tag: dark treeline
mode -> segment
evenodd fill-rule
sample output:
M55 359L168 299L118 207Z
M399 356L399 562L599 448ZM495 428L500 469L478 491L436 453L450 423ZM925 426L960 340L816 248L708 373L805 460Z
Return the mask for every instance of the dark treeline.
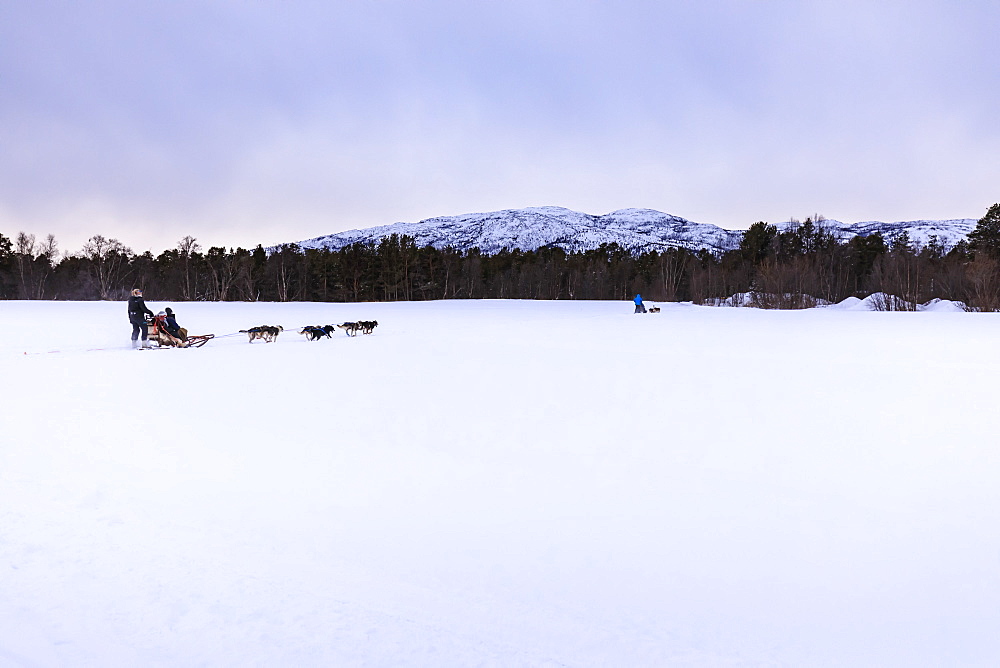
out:
M588 251L568 253L556 247L485 255L477 249L465 251L416 246L410 237L391 236L378 243L358 243L336 251L304 249L289 244L269 254L260 246L252 250L214 247L204 251L193 237L184 237L176 247L158 254L135 254L117 240L94 235L80 252L59 256L56 239L50 235L43 242L21 232L13 240L0 234L0 299L122 300L137 286L153 301L382 301L448 299L630 299L637 291L652 301L690 301L713 304L737 294L747 294L749 304L766 308L804 308L823 300L830 302L881 293L879 307L901 311L936 298L962 301L975 310L1000 310L1000 205L993 205L967 240L947 249L933 238L924 246L913 243L905 234L887 240L878 234L841 240L817 216L783 229L760 221L747 229L738 248L719 254L675 248L636 254L612 244Z

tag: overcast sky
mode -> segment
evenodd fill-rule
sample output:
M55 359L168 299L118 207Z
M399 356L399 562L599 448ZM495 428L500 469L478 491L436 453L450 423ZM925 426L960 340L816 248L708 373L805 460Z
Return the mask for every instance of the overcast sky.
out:
M645 207L733 229L817 213L846 222L979 217L1000 197L1000 7L996 0L783 2L779 1L434 1L65 1L0 2L0 233L55 234L62 250L77 251L93 233L117 238L137 252L169 249L187 234L205 245L250 246L299 240L343 230L462 213L553 204L597 215L626 207Z

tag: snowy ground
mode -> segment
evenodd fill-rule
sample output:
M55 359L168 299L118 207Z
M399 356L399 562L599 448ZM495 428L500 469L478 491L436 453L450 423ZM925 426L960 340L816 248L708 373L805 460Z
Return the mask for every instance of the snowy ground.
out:
M172 304L191 332L225 334L257 324L304 325L377 318L375 335L308 342L291 331L269 346L229 336L196 350L131 351L124 303L0 302L0 666L1000 666L1000 465L998 399L1000 316L960 312L880 313L832 308L786 312L665 305L663 313L633 316L630 302L449 302L382 304Z

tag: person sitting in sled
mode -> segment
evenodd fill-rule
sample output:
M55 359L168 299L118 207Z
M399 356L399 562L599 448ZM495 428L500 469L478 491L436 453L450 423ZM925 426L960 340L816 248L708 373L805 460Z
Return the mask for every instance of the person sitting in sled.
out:
M176 321L175 315L171 308L167 307L165 310L165 330L171 335L183 341L187 341L188 335L187 337L188 329L180 327Z
M635 304L635 309L634 313L647 313L646 309L644 305L640 294L637 294L633 300Z
M155 315L155 323L157 327L160 346L167 345L180 347L184 347L185 343L182 339L171 331L167 321L167 315L163 310Z

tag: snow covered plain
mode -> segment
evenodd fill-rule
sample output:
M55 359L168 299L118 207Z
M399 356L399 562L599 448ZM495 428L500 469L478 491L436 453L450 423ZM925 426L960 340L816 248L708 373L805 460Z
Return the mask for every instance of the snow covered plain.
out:
M310 342L288 330L273 344L248 344L243 335L217 339L200 350L128 351L129 329L123 303L0 302L0 666L1000 666L1000 418L997 411L1000 316L957 312L885 313L831 309L789 312L665 305L662 314L633 315L630 302L448 302L383 304L172 303L190 332L225 334L257 324L304 325L377 318L375 335Z

